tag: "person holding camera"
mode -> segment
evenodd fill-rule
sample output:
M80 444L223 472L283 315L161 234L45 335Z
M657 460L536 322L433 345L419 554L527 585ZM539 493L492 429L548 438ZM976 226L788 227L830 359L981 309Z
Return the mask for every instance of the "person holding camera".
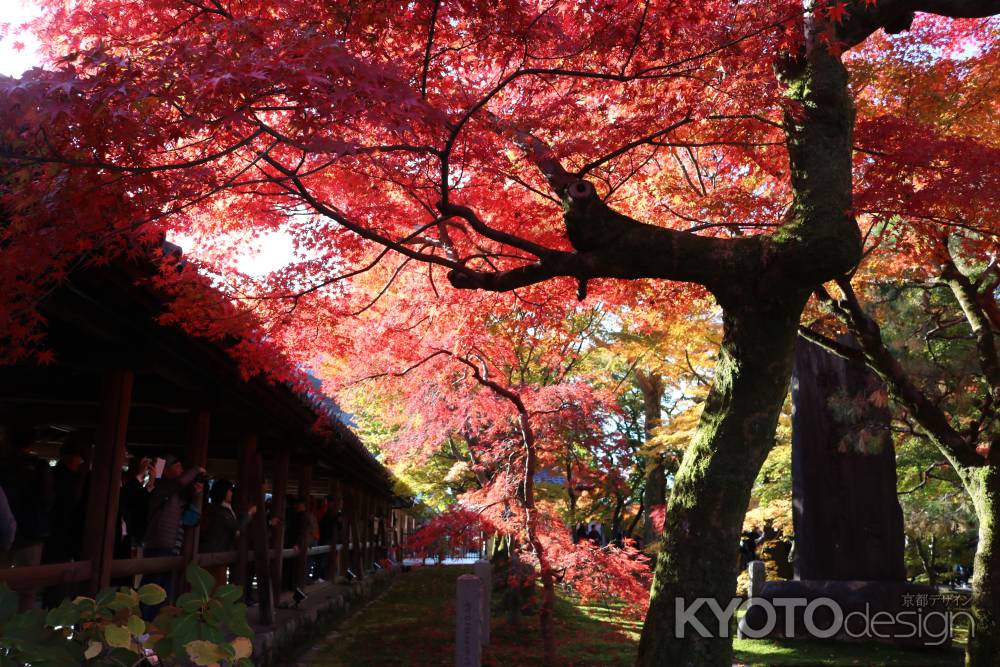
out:
M200 507L200 500L206 479L205 468L195 467L185 470L180 460L173 455L166 457L162 475L150 495L148 517L144 540L144 557L149 558L180 555L183 542L185 525L193 525L192 508ZM159 585L166 590L168 601L172 596L172 572L144 574L141 584L151 583ZM147 620L154 618L159 609L159 605L153 607L143 606L143 617Z

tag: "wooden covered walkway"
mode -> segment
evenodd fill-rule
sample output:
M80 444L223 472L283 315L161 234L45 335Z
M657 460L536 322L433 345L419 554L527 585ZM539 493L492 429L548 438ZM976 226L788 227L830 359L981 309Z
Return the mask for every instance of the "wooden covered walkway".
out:
M0 424L29 424L38 436L31 452L44 459L56 459L59 445L69 434L82 433L94 444L87 462L90 476L81 559L73 562L0 569L0 581L21 592L23 605L37 604L33 594L47 585L66 584L78 592L92 594L117 579L158 572L181 573L192 560L205 567L228 565L235 583L256 584L260 624L273 625L285 569L292 568L291 588L306 585L307 557L327 554L325 579L341 582L347 570L361 578L398 546L405 518L393 496L391 476L325 404L259 378L245 379L223 347L158 323L164 301L152 288L135 285L152 273L149 265L135 261L75 274L71 282L50 295L41 306L55 363L0 366ZM200 526L185 529L182 554L170 557L115 559L113 550L119 523L119 495L127 457L160 457L175 455L188 467L206 467L209 476L236 480L237 490L233 505L237 513L255 504L259 509L234 552L198 554ZM286 496L329 496L339 514L331 544L309 547L307 535L293 548L285 548L284 521L271 526L264 510L268 493L272 496L271 516L286 516Z

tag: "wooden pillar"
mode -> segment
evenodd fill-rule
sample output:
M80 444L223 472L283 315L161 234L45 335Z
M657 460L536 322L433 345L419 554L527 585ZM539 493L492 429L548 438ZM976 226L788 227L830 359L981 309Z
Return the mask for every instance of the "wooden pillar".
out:
M89 587L93 593L110 584L114 542L118 527L118 510L121 482L121 474L125 456L125 446L134 377L133 371L124 369L113 369L106 373L103 384L99 418L95 439L95 447L89 499L85 524L83 551L84 558L91 561L92 569Z
M261 457L258 453L254 458L252 494L253 502L259 510L253 516L250 527L255 554L255 571L258 583L257 591L259 608L259 622L266 626L272 626L274 622L274 604L273 591L270 579L271 569L271 560L268 547L267 521L264 510L265 497L264 490L263 462ZM280 562L281 558L280 552L275 560Z
M345 554L345 560L346 568L351 570L356 576L361 576L358 566L358 540L356 520L356 498L353 489L345 484L341 488L343 504L343 515Z
M308 549L311 537L305 527L307 523L303 517L302 529L298 537L299 552L296 558L296 585L301 588L305 586L308 560ZM299 500L306 503L306 512L310 511L309 502L312 485L313 464L303 464L300 469L299 484Z
M392 545L391 535L392 525L392 509L391 502L387 500L383 500L382 539L382 558L389 559Z
M275 453L272 492L272 516L280 519L272 528L271 545L279 550L279 556L272 561L272 577L273 599L277 602L281 597L284 566L284 560L281 556L280 552L284 545L285 523L287 504L288 471L289 467L289 452L285 449L280 449ZM260 514L263 510L263 505L261 509Z
M339 515L341 510L340 487L339 481L334 479L330 483L329 491L330 501L330 505L328 511L334 518L330 544L331 551L329 555L328 564L328 571L326 577L328 581L335 582L340 575L341 571L340 559L341 555L337 547L341 539L339 527Z
M375 539L374 524L374 503L373 498L367 491L364 496L365 522L364 520L365 532L365 556L364 569L372 569L372 564L374 560L374 543Z
M238 476L234 498L235 504L234 509L238 517L246 512L249 505L252 471L253 464L256 454L256 433L246 433L241 437L239 445ZM250 542L248 533L245 529L240 535L238 543L238 555L235 576L236 582L243 586L247 594L252 583L248 575L248 555Z
M364 540L363 525L363 513L362 500L359 489L354 488L351 495L352 501L351 525L353 550L351 555L353 572L360 578L364 577L363 559Z
M205 468L207 464L211 415L209 411L204 409L198 409L190 414L188 439L185 455L187 468ZM185 527L184 532L183 552L185 567L195 559L197 554L200 535L201 520L195 527ZM202 496L196 499L198 512L203 512L207 488L203 488ZM186 590L188 586L186 581L181 575L179 587L175 585L175 590Z

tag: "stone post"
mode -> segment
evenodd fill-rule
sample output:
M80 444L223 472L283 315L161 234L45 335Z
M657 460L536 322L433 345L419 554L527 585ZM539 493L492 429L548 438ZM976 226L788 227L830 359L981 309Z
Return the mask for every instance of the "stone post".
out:
M473 567L474 575L480 579L482 588L481 607L481 642L483 646L488 645L490 640L491 618L491 596L492 588L491 563L487 560L478 560Z
M755 598L759 596L766 581L766 571L764 561L755 560L750 562L748 566L748 576L749 580L748 589L748 598Z
M456 596L456 667L481 667L482 648L481 641L482 583L478 577L466 574L459 577L457 581Z

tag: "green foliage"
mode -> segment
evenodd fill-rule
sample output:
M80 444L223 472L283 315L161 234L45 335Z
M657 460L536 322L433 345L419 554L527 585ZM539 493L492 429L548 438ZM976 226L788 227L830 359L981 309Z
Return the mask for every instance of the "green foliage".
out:
M0 583L0 667L20 667L24 665L43 665L47 667L96 666L132 666L141 662L151 649L162 665L209 665L217 667L251 667L252 631L247 622L241 587L227 585L216 587L210 573L192 563L185 574L192 590L179 596L175 606L163 607L153 622L148 625L141 617L140 604L155 605L165 602L166 592L160 587L149 583L136 590L128 588L105 588L94 598L82 597L64 600L57 608L17 613L18 595Z

